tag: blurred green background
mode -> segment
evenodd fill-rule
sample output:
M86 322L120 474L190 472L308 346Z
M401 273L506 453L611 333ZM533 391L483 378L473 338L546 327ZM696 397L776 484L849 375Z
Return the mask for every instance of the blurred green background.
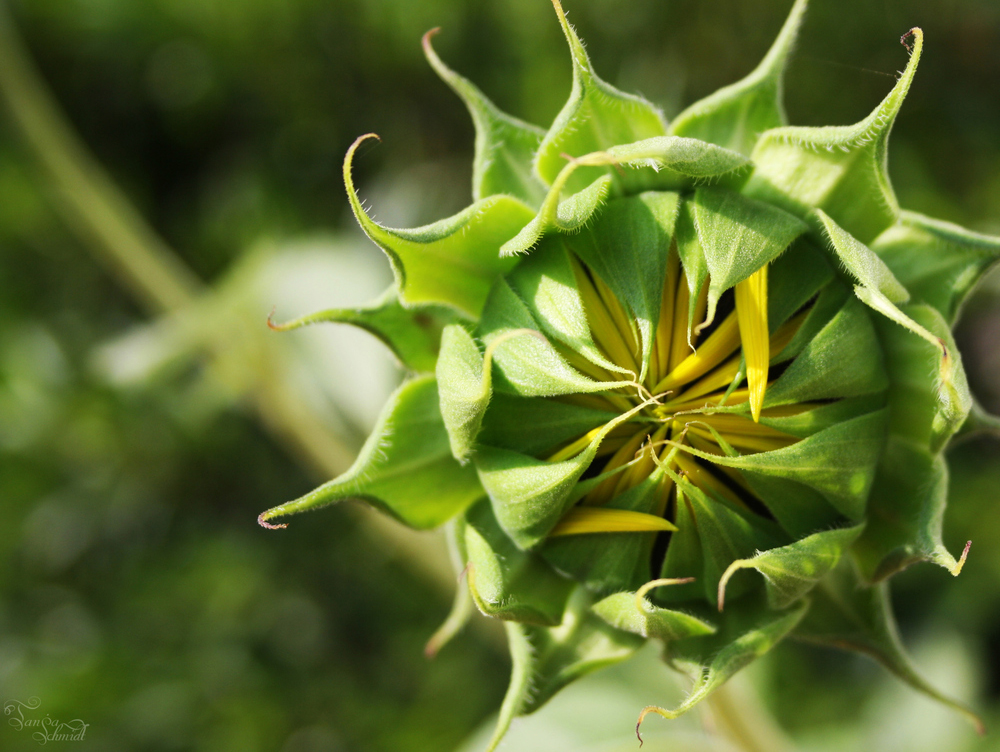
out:
M9 0L1 14L0 80L15 103L0 110L0 699L41 702L38 714L90 724L75 750L394 751L456 749L499 707L509 671L499 630L478 620L430 662L422 646L447 612L454 583L438 537L410 534L350 504L293 520L281 533L258 528L256 514L306 491L349 463L399 375L389 354L365 335L336 327L275 335L264 324L273 306L279 321L320 308L363 303L391 281L381 253L354 228L339 175L342 155L355 136L374 130L383 137L355 160L356 181L381 222L409 227L448 215L468 203L473 132L462 106L421 59L420 35L440 25L435 47L445 61L474 80L507 112L547 125L568 95L571 66L548 0ZM878 104L907 60L897 38L914 25L923 26L928 45L914 86L893 133L890 168L903 206L1000 234L1000 6L996 0L814 0L787 81L788 112L794 124L854 123ZM980 437L951 450L952 492L945 539L954 552L975 541L961 578L928 567L907 571L893 585L903 636L933 681L981 710L994 730L1000 722L1000 442ZM764 53L788 10L790 0L565 0L602 77L660 103L669 118L688 103L747 73ZM785 644L742 682L802 750L1000 750L1000 732L979 740L962 721L918 697L863 659ZM647 651L628 666L585 685L517 729L506 749L634 749L630 728L641 705L658 701L665 670ZM983 403L1000 413L1000 277L986 282L967 309L958 333L973 385ZM722 749L693 718L653 729L653 749ZM17 63L19 37L62 111L29 124L16 118L46 94ZM34 749L28 731L2 726L0 749ZM61 152L92 166L77 174Z

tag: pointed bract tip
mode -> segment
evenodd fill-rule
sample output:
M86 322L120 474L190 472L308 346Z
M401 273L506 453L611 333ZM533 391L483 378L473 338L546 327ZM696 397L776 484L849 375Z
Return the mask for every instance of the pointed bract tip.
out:
M952 575L957 577L961 572L965 564L972 544L970 539L966 544L960 557L956 565L952 568L951 573Z
M912 56L913 51L913 47L906 41L912 37L918 45L923 42L923 33L921 27L913 27L903 35L900 37L900 42Z
M426 32L423 36L421 42L424 53L433 66L435 66L441 62L432 46L431 39L441 31L441 27L434 27Z
M382 141L378 134L371 132L357 137L348 150L346 159L349 160L353 155L359 146L365 141L373 138L378 141Z
M441 27L434 27L425 33L422 38L422 45L426 51L429 49L431 45L430 43L432 38L438 34L441 30Z
M267 512L262 512L258 517L258 524L262 527L271 530L288 528L286 523L274 524L268 522L266 518Z

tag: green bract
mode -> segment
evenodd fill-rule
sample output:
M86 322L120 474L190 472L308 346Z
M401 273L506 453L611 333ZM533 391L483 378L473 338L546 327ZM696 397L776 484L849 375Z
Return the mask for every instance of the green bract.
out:
M348 151L343 173L356 219L390 258L397 284L369 309L327 311L285 326L331 320L361 325L385 341L413 374L394 394L353 468L300 500L264 512L260 522L349 498L362 498L415 528L448 524L467 584L433 650L459 627L472 606L507 623L515 669L494 746L513 717L533 710L579 675L630 656L647 638L662 640L670 663L692 670L695 687L680 708L645 708L669 718L685 711L786 636L867 652L914 686L971 715L927 686L909 665L895 634L884 579L912 563L931 560L957 575L963 566L940 542L948 475L942 450L965 422L973 405L949 329L966 294L1000 252L1000 240L900 210L885 169L888 135L921 59L923 32L912 29L909 63L891 92L869 117L852 127L787 127L781 101L783 70L807 4L798 0L770 53L750 76L689 107L669 126L656 106L598 79L579 39L554 0L571 52L574 88L547 132L508 116L438 59L426 35L423 46L433 67L466 103L475 121L474 204L454 217L412 231L384 228L366 215L351 179L351 164L361 137Z

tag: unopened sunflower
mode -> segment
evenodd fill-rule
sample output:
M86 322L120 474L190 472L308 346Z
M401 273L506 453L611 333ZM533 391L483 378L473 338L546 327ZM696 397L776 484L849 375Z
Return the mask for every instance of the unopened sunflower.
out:
M973 404L950 330L964 297L1000 252L1000 240L900 209L885 169L889 134L921 59L923 33L914 28L902 38L910 59L892 90L870 116L853 126L819 128L786 126L781 97L783 71L807 4L798 0L771 50L753 73L688 108L669 124L654 105L601 81L557 0L552 0L570 49L574 82L568 101L547 131L506 115L435 55L429 32L423 43L430 64L467 104L476 127L473 205L453 217L410 231L379 226L365 213L350 174L360 137L349 150L343 167L348 196L363 230L387 255L397 278L393 288L366 310L321 312L278 328L321 321L348 321L370 330L390 346L412 374L394 394L351 470L304 497L261 514L261 522L349 498L363 499L417 529L447 524L464 577L452 616L430 645L437 650L473 609L506 622L515 667L493 747L514 716L531 712L582 673L625 659L648 639L662 640L668 662L691 672L695 685L680 707L642 709L671 718L694 706L741 668L788 636L868 653L914 686L978 720L922 681L898 645L884 581L913 562L931 561L959 574L969 547L956 559L940 542L948 475L942 450L966 421Z

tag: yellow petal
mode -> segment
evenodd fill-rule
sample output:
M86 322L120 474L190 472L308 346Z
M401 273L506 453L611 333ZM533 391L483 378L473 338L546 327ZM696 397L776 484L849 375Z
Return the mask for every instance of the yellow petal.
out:
M709 471L697 464L695 460L682 451L677 453L675 460L678 466L693 484L704 490L710 491L730 501L741 508L747 508L746 504L742 501L736 493Z
M654 384L668 372L669 364L674 313L674 303L680 271L679 260L676 249L676 240L669 250L660 311L653 348L653 356L650 363L649 380Z
M568 512L550 533L550 537L569 535L595 533L642 532L677 531L677 527L662 517L633 511L586 507L575 507Z
M649 425L643 425L626 444L621 447L612 457L603 468L602 473L608 472L628 463L634 459L636 453L650 431ZM604 480L595 488L588 493L583 502L587 505L600 505L611 498L619 480L618 476L613 476Z
M735 290L735 299L741 340L747 368L747 383L750 395L750 406L754 421L758 421L766 392L769 358L769 339L767 311L767 264L747 279L737 284Z
M717 366L740 345L739 328L736 315L731 313L716 329L694 352L689 354L664 378L651 390L656 394L675 389L694 380Z
M637 363L610 311L581 263L572 258L574 273L588 323L596 343L611 361L619 366L636 372Z

